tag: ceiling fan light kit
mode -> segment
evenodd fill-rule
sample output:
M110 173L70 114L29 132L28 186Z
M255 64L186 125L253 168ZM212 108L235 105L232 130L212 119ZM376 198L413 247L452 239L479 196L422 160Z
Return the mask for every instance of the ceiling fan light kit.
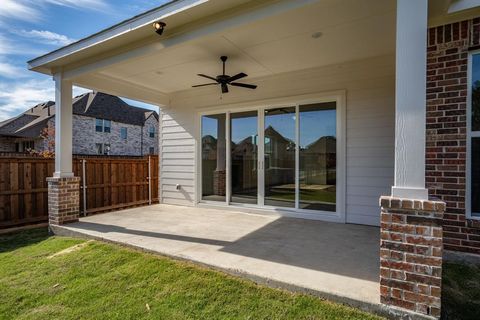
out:
M228 87L229 85L239 87L251 89L256 89L257 87L256 85L234 82L235 81L247 77L247 74L242 72L235 75L231 76L225 74L225 63L229 57L225 56L221 56L220 59L223 65L223 74L214 77L203 74L197 74L198 76L206 78L214 81L214 82L196 85L191 86L194 87L199 87L213 85L221 85L221 93L229 93Z

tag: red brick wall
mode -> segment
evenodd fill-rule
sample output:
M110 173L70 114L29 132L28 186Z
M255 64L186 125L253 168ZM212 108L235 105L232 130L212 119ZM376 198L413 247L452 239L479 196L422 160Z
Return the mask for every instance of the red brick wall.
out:
M440 317L441 297L442 255L442 219L445 206L445 202L402 199L386 196L380 198L381 211L380 275L380 287L381 303L407 309L419 313L435 317Z
M428 31L427 68L427 99L426 186L429 190L430 194L446 202L446 211L444 215L444 248L448 250L462 251L480 254L480 221L474 221L466 219L465 211L466 137L467 79L468 49L480 45L480 18L432 28Z

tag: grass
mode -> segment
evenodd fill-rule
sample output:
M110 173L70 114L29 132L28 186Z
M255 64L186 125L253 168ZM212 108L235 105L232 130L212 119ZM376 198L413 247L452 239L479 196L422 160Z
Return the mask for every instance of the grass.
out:
M443 275L442 305L442 319L449 319L476 320L480 319L480 266L467 263L461 263L447 262L444 264Z
M59 237L49 237L45 229L35 229L11 235L0 236L0 319L380 319L374 316L349 307L324 301L311 296L290 293L265 287L218 272L174 260L95 241L86 243L82 240ZM56 253L84 242L78 250L52 257Z

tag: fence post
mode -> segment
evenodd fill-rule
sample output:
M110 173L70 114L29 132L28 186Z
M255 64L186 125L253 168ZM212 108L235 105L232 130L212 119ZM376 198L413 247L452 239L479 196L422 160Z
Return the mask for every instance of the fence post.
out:
M152 203L152 198L151 181L151 157L149 154L148 159L148 185L149 205L153 204Z
M86 159L82 159L82 179L83 197L83 216L87 216L87 197L86 174Z

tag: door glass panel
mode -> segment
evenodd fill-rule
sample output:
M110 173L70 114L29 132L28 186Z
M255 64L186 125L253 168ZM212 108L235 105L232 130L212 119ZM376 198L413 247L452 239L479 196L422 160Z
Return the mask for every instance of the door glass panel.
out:
M304 209L331 211L336 211L336 102L329 102L306 105L300 105L299 110L300 151L299 178L300 189L299 192L299 208Z
M284 207L295 207L295 122L295 107L287 107L265 110L265 152L264 164L265 186L265 205Z
M202 116L202 199L214 201L226 201L226 118L225 114L212 115Z
M232 190L231 201L237 203L242 203L257 204L258 195L257 180L258 147L257 144L258 137L257 133L258 123L258 118L257 111L249 111L251 112L233 113L230 115L231 123L231 141L230 145L231 155L231 178Z
M473 216L480 216L480 138L472 138L471 145L471 153L472 157L471 162L471 211Z

